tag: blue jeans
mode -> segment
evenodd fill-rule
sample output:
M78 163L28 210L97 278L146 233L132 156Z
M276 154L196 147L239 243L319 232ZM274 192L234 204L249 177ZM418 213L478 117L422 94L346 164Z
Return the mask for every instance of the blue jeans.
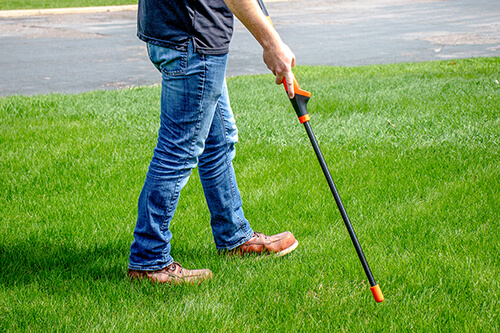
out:
M148 44L148 51L151 60L162 74L161 111L158 139L139 199L138 208L138 217L134 233L134 241L131 246L129 269L138 270L159 270L174 262L170 252L170 243L172 235L168 228L176 208L181 190L187 182L193 168L197 166L211 217L211 225L216 248L220 250L230 250L248 241L253 236L253 231L244 216L240 194L236 182L232 161L235 155L235 145L238 135L233 114L229 102L225 78L227 55L201 55L193 52L192 42L187 52L183 52Z

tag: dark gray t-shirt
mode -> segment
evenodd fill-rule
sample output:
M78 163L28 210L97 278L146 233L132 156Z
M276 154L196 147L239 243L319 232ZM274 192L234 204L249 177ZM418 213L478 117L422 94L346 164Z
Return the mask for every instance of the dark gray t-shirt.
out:
M195 52L210 55L219 55L228 53L233 30L233 15L226 5L223 0L139 0L138 15L138 37L145 42L182 51L187 50L190 39L193 43Z

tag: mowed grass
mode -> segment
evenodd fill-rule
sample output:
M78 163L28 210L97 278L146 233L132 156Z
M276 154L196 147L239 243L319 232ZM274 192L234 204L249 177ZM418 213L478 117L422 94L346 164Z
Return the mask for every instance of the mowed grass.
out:
M137 4L137 0L0 0L0 10L10 10L33 9L63 8L78 7L107 6L122 5L126 5Z
M306 135L284 93L269 75L229 78L228 85L240 133L235 166L247 216L255 230L273 234L290 229L301 243L294 253L282 258L229 258L218 256L213 243L208 212L196 170L183 191L173 224L172 255L187 268L211 268L215 279L199 286L163 286L128 281L126 273L136 214L136 204L157 137L160 87L68 95L0 98L0 331L149 331L164 329L186 332L433 331L498 332L499 328L500 128L500 58L486 58L424 63L358 67L300 67L295 70L301 86L313 93L309 106L313 128L373 272L387 299L378 305L372 298L368 283Z

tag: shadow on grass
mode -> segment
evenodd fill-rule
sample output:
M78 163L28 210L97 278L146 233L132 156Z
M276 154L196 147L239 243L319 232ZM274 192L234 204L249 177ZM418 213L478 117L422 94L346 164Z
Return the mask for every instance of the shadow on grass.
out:
M8 287L13 286L37 284L42 286L53 287L60 285L86 285L101 282L116 285L130 282L127 276L128 260L131 243L127 240L116 240L107 244L89 243L81 245L65 241L56 242L40 239L0 244L0 284ZM200 260L205 263L212 260L222 260L222 256L217 255L217 251L212 251L199 247L188 249L181 247L173 255L180 261L192 266L193 270L198 265ZM150 284L147 280L143 283Z
M116 281L123 281L126 275L130 243L120 240L115 243L101 244L90 244L78 246L73 243L59 242L55 243L38 239L34 241L20 241L8 244L0 244L0 284L7 285L31 284L35 281L42 284L59 281L95 281L99 280Z

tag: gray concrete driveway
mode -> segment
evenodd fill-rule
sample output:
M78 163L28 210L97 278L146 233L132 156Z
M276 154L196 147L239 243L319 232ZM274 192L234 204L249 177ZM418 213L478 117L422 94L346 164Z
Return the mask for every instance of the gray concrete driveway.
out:
M355 66L362 65L493 56L500 57L500 6L497 0L305 0L301 1L268 1L267 6L276 28L297 56L297 64ZM103 89L113 89L132 86L148 85L160 82L160 75L148 61L144 44L136 38L136 12L132 10L102 13L79 13L15 17L0 17L0 96L17 94L28 95L55 92L71 93ZM267 73L259 46L238 21L231 47L227 76Z

